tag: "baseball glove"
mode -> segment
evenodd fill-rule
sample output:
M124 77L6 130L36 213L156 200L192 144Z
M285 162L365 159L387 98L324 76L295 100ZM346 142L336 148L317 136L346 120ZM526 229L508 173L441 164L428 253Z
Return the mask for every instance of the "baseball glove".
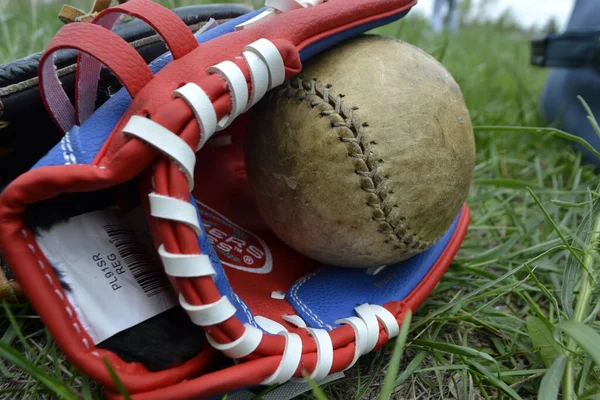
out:
M195 37L175 14L147 0L134 0L102 12L90 23L70 23L55 36L39 63L40 92L49 114L64 136L33 168L10 183L0 197L0 248L36 311L70 361L90 377L104 385L110 397L118 398L117 386L106 366L108 361L133 399L198 399L259 386L284 383L308 373L317 383L352 366L360 356L378 348L396 335L407 311L416 309L438 283L458 249L468 226L469 212L465 205L446 234L425 252L381 271L352 270L322 265L303 256L279 241L259 217L245 175L242 144L251 107L268 91L300 72L303 62L338 43L403 17L416 2L409 0L269 0L267 7L206 30ZM109 30L122 12L144 20L162 36L170 51L148 65L130 45ZM79 51L73 106L56 76L53 53L67 48ZM124 86L95 111L100 65L106 65Z

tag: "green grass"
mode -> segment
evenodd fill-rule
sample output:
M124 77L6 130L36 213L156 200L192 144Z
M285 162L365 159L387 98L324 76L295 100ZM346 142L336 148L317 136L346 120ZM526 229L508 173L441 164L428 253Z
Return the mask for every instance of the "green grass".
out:
M468 202L472 211L471 225L460 252L435 292L413 316L405 343L400 343L392 359L393 343L385 350L365 357L343 379L320 388L325 396L332 399L377 398L383 387L393 398L447 399L537 398L544 399L595 399L600 398L599 274L600 260L598 253L600 223L598 175L582 162L581 154L567 145L564 134L545 127L538 114L538 100L547 73L529 66L528 36L497 31L491 26L470 25L454 36L434 36L423 20L413 17L378 30L383 34L396 36L429 52L446 66L461 86L471 113L477 142L477 163ZM49 397L66 389L80 397L97 398L98 389L66 362L28 307L8 306L5 313L15 317L0 319L0 398ZM42 49L59 26L56 5L35 7L0 0L0 63ZM308 393L304 398L323 398ZM389 367L397 364L402 353L400 368Z

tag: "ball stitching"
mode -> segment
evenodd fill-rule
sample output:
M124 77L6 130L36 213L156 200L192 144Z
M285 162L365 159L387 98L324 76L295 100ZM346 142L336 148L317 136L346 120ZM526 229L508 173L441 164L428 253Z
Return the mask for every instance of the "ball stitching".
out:
M369 201L365 204L374 210L371 220L380 224L379 233L391 233L397 243L395 248L402 248L398 245L404 245L410 250L422 251L433 243L422 239L408 226L404 217L399 217L396 224L392 218L392 213L398 206L389 204L393 191L388 189L386 183L390 177L379 170L379 165L383 163L383 159L375 159L371 154L371 147L377 144L376 141L367 141L365 137L365 128L369 127L368 122L361 122L354 117L353 112L360 108L355 106L349 108L345 103L343 94L331 95L332 84L318 85L318 79L314 78L308 81L298 76L289 80L283 85L276 89L276 93L280 96L287 94L288 99L296 99L300 102L306 102L312 108L321 105L326 105L327 109L320 112L320 117L326 117L330 119L332 128L342 127L347 129L352 133L352 137L346 137L339 135L340 141L345 144L348 149L348 157L362 161L366 167L366 171L355 170L356 174L370 181L374 188L368 188L361 186L361 190L374 195L379 199L379 205ZM356 147L359 151L352 151ZM383 243L390 243L386 239Z

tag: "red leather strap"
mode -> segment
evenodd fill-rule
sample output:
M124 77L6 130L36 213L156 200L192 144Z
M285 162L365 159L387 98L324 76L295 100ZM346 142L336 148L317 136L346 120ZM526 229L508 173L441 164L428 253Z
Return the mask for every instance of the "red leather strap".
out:
M59 31L49 45L40 62L39 77L41 95L47 109L57 125L64 133L77 123L75 110L61 84L54 66L53 55L56 51L64 49L72 49L80 51L96 59L114 73L133 98L154 76L142 57L123 39L110 31L99 26L86 23L73 23L65 26Z
M148 0L132 0L128 2L106 9L95 17L92 23L110 30L122 14L126 14L144 21L149 25L162 37L175 59L182 57L197 47L198 43L188 26L176 15L168 9L158 4ZM90 57L83 55L78 59L78 69L76 89L76 105L78 121L81 124L94 112L99 74L101 69L101 63Z
M163 39L176 60L198 47L198 43L189 27L175 14L167 8L149 0L129 0L131 1L106 9L95 17L92 23L111 29L116 21L123 13L142 20L152 27Z

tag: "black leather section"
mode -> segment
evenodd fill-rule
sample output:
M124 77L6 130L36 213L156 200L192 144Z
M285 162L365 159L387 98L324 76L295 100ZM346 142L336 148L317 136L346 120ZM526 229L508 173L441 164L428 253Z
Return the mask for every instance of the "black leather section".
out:
M217 20L230 19L252 11L245 6L233 4L210 4L208 5L200 5L177 8L172 10L189 26L206 21L213 18ZM4 87L36 77L39 60L43 53L39 52L7 64L0 64L0 88ZM113 30L117 34L129 42L141 39L155 34L154 30L141 20L134 19L126 22L117 23ZM72 51L65 51L57 53L55 63L59 69L75 63L76 59L76 52Z
M61 134L47 113L40 96L37 82L33 85L0 97L0 126L3 120L9 124L0 130L0 156L9 148L8 154L0 157L0 188L28 169L61 139ZM172 10L190 27L207 21L211 18L218 20L226 20L245 14L251 10L241 5L227 4L211 4L205 5L184 7ZM37 53L9 64L0 65L0 89L36 77L38 64L41 53ZM142 21L133 19L127 22L118 23L113 30L130 42L156 35L154 31ZM119 81L109 71L102 69L98 92L97 105L104 103L110 96L121 87ZM136 48L148 63L168 50L162 41L158 41ZM57 68L63 68L73 64L77 61L75 52L59 52L56 62ZM68 95L73 95L75 72L61 76L61 81Z

